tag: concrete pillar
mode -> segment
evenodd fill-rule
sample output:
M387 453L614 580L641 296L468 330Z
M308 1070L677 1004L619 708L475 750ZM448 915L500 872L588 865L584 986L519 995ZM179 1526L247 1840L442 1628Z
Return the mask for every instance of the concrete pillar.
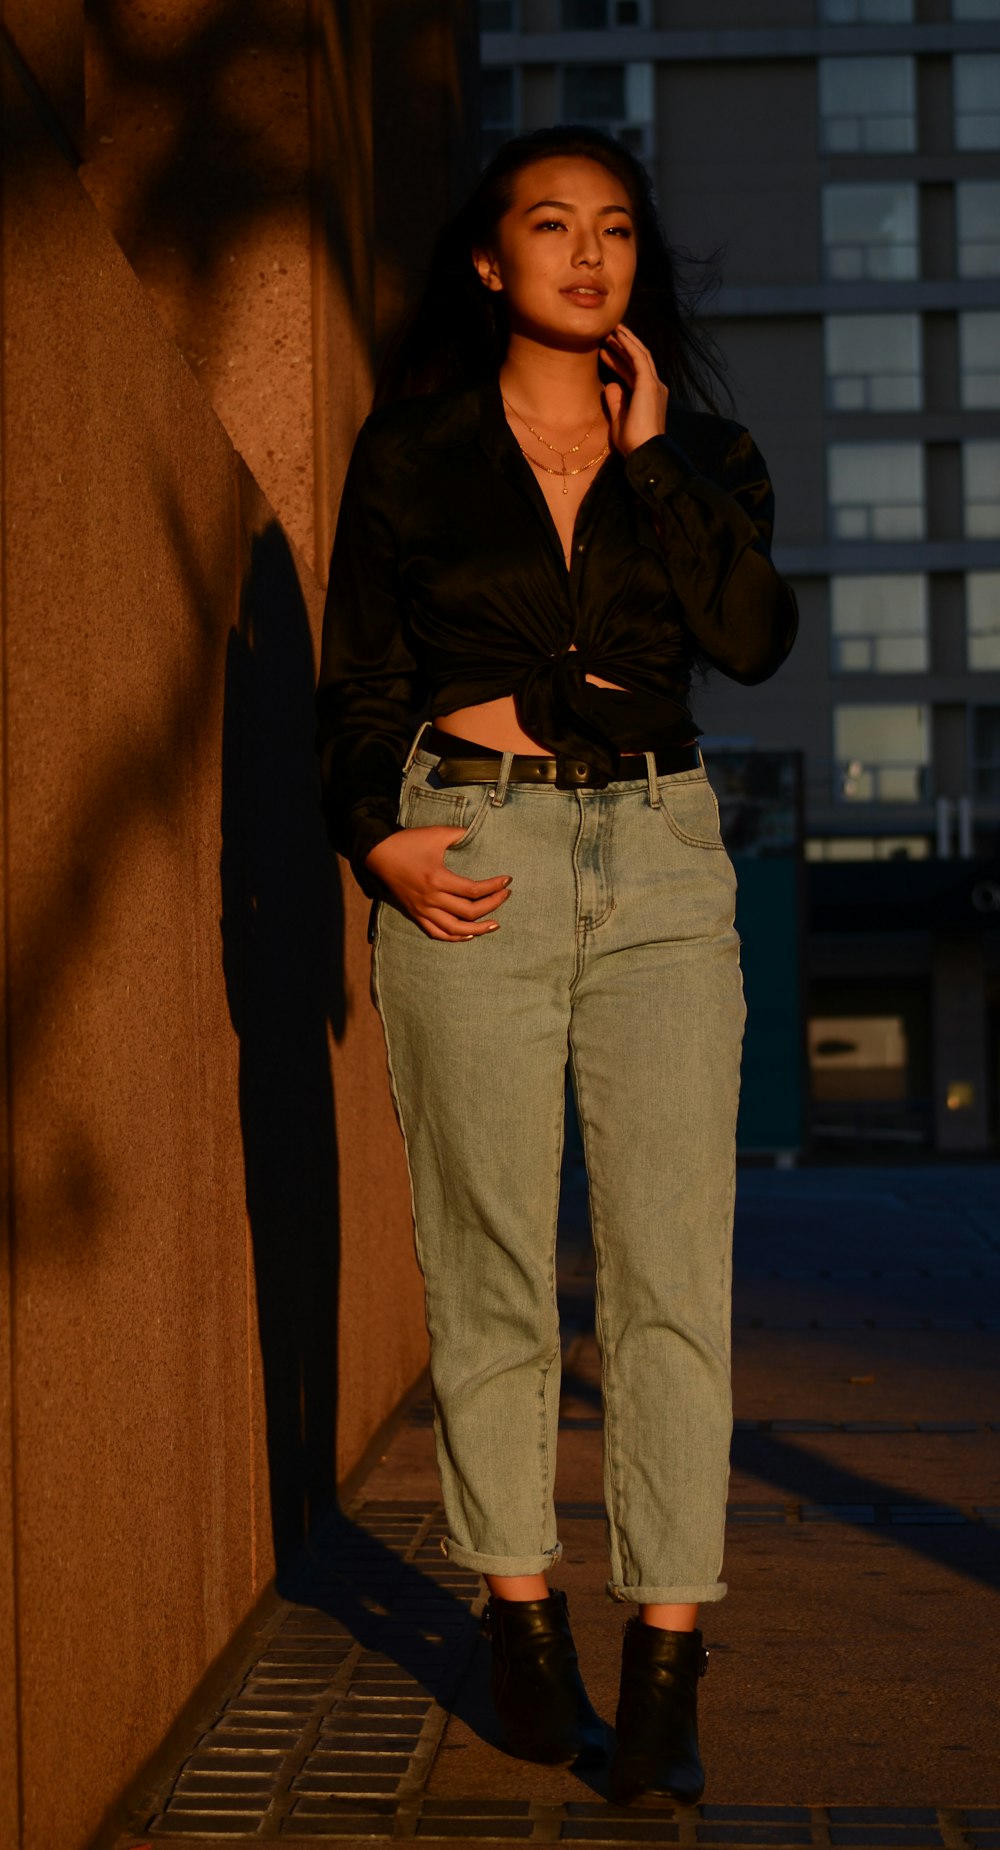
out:
M986 1150L989 1142L988 1103L988 1034L983 947L981 938L958 934L936 936L932 952L932 1027L935 1148L944 1153Z
M369 7L344 0L168 0L156 8L98 0L87 11L95 118L82 132L82 3L5 0L0 378L3 459L0 945L6 1018L0 1042L0 1139L7 1162L0 1249L0 1842L22 1850L82 1850L266 1585L425 1363L427 1344L403 1153L389 1098L383 1038L368 995L367 905L323 840L312 745L314 676L323 587L309 565L327 546L343 464L367 400L380 279L392 266L373 205L374 70ZM438 85L426 139L408 152L434 174L462 122L461 55L446 56L461 0L398 8ZM426 192L436 211L457 182L454 163Z
M369 407L374 348L398 319L437 226L457 204L475 172L477 38L473 0L260 0L242 7L225 0L175 0L155 9L109 0L88 12L86 157L80 176L225 427L297 544L322 578L325 574L343 473L358 425Z

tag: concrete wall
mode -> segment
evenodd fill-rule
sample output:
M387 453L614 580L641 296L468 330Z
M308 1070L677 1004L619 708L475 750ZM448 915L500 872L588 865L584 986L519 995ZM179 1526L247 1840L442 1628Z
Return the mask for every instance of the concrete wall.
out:
M273 112L287 138L284 203L213 250L197 296L161 294L127 257L102 213L94 146L114 149L126 123L144 151L157 126L157 65L213 7L90 5L92 70L113 43L136 81L120 117L95 78L96 127L84 124L81 6L4 5L2 707L4 1205L0 1321L0 1842L25 1850L86 1845L282 1561L288 1560L425 1360L425 1334L402 1153L388 1094L381 1032L368 998L367 905L326 847L318 814L311 701L323 589L309 562L330 535L345 456L365 404L381 283L406 243L378 237L370 16L355 7L349 44L332 10L256 7L219 6L208 52L231 19L288 28ZM132 200L120 175L114 203L142 243L181 147L171 128L160 149L159 186ZM455 124L442 103L413 162L427 158L434 204L454 182L439 153ZM245 145L223 108L215 149L233 162ZM204 367L173 321L178 299L207 348ZM342 155L333 185L319 186L335 135ZM435 44L445 64L447 9L440 6ZM268 262L251 300L250 264ZM189 245L178 275L197 273ZM154 36L136 51L126 29Z

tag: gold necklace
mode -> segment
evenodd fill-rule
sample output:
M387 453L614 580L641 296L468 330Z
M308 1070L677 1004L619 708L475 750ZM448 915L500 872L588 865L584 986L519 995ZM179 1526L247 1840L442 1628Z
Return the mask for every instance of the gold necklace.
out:
M519 443L519 447L531 465L547 473L558 476L563 480L563 494L568 495L568 478L590 470L608 454L610 445L606 443L603 449L589 461L573 469L566 468L566 456L579 452L597 421L596 417L575 445L567 447L565 451L549 443L510 402L501 392L502 401L526 427L535 439L561 458L562 468L557 469L530 457L524 446Z
M604 448L593 458L578 467L571 469L557 469L530 457L524 446L519 444L523 454L532 466L545 472L563 478L563 494L568 495L567 477L574 477L591 469L609 453L609 445L605 444Z

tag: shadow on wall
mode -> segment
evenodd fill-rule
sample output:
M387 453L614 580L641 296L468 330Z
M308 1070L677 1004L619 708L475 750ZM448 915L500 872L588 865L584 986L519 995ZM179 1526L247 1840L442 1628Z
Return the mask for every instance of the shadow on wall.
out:
M88 125L82 178L192 367L207 384L231 357L226 335L239 316L230 267L249 233L269 222L278 251L291 217L313 209L343 303L353 324L371 333L373 266L385 275L396 315L424 262L430 235L473 173L470 117L463 98L477 76L477 40L462 0L378 0L370 17L349 0L301 0L279 7L270 0L204 0L181 18L178 8L138 8L129 0L87 0L86 13ZM240 277L240 291L260 282L255 261ZM462 53L453 40L456 19L464 33Z
M325 840L313 743L315 670L309 622L290 548L275 521L254 540L236 628L230 633L226 663L223 744L221 877L223 962L230 1015L240 1043L239 1083L247 1204L254 1256L275 1555L280 1583L323 1516L336 1506L336 1414L339 1241L338 1170L329 1031L339 1040L344 1028L343 907L337 866Z

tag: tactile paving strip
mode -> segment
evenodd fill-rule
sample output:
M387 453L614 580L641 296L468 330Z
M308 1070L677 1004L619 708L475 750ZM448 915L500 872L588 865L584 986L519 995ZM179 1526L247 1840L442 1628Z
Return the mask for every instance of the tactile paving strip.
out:
M156 1836L290 1837L393 1834L401 1812L418 1800L447 1717L445 1705L478 1634L469 1608L479 1589L479 1576L457 1569L441 1555L439 1543L444 1531L440 1512L404 1503L368 1505L339 1527L324 1561L315 1562L300 1605L285 1611L256 1658L185 1760L146 1829Z

